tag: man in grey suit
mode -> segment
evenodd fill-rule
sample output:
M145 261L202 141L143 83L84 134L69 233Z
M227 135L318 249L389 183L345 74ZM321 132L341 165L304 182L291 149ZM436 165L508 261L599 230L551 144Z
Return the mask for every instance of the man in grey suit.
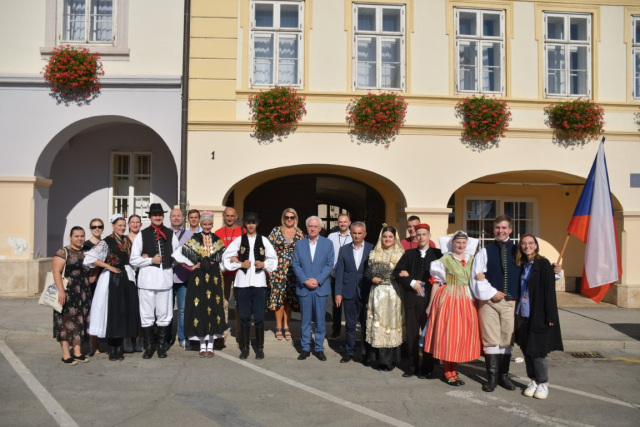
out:
M341 247L339 251L336 270L335 301L336 308L344 304L345 318L345 329L346 351L340 362L347 363L353 359L355 347L355 336L356 324L359 319L363 332L366 326L362 315L363 307L367 302L370 288L370 284L364 275L367 264L369 253L373 248L372 244L363 241L366 235L366 225L362 222L354 222L351 226L352 243Z
M301 343L302 349L297 360L305 360L310 354L311 330L312 317L315 323L315 356L322 361L327 361L324 353L325 317L328 297L331 293L331 289L329 277L333 268L334 260L333 244L326 238L319 236L322 221L316 216L311 216L306 221L308 237L299 241L296 245L294 252L293 267L297 280L296 292L299 300L301 312Z

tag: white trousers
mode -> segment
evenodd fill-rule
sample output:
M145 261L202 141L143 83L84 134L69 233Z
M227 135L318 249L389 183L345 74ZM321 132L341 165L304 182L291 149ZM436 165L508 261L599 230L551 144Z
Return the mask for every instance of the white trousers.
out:
M172 319L173 315L173 289L161 290L156 290L138 289L140 306L141 327L151 327L155 323L159 326L168 326Z

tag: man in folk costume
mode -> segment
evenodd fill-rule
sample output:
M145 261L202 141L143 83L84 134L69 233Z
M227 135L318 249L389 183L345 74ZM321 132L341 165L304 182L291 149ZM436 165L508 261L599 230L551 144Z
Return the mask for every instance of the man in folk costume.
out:
M431 262L441 258L442 254L439 249L431 248L429 244L431 234L429 224L419 224L414 227L416 231L417 248L407 250L395 267L393 275L397 282L403 287L405 292L403 301L405 313L406 335L406 344L410 362L408 369L402 377L409 377L416 375L421 379L425 379L430 376L433 370L434 363L432 354L424 352L421 365L419 358L421 353L419 348L420 332L425 325L428 317L426 311L431 293L430 268Z
M137 235L133 244L131 253L130 264L139 269L138 278L138 290L140 305L141 324L144 332L144 359L150 359L154 351L153 345L154 339L153 325L155 320L158 332L157 349L159 358L165 358L167 349L166 339L168 326L172 320L173 312L173 261L172 254L179 246L178 240L172 230L163 225L165 211L159 203L153 203L147 213L152 224Z
M228 271L237 271L234 286L236 291L241 322L242 336L240 359L245 359L249 356L250 344L250 323L253 315L256 335L256 359L264 359L264 315L266 310L267 294L267 279L266 274L274 271L277 266L278 258L276 252L267 238L257 233L257 227L259 220L257 213L248 212L245 216L244 223L247 232L233 241L226 249L223 256L223 268Z
M478 302L478 311L481 335L488 380L482 387L483 391L493 392L497 384L508 390L516 390L509 378L509 373L513 340L515 314L514 311L520 284L520 268L515 263L515 256L518 250L516 245L509 239L512 232L512 218L503 214L494 220L494 231L495 241L482 249L476 256L473 264L471 285L473 293ZM554 267L556 274L561 271L561 264Z

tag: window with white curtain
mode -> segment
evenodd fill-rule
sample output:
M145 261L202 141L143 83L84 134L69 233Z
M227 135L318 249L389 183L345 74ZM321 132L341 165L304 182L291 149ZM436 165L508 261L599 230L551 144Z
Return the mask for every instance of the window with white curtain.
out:
M458 93L487 93L504 95L504 19L505 15L503 10L482 10L459 8L455 8L456 64L456 89Z
M632 56L633 78L633 92L632 92L634 100L640 100L640 16L632 16Z
M262 87L278 85L302 88L303 62L303 43L304 1L251 1L251 69L249 87Z
M353 90L364 89L389 89L405 91L405 6L358 4L354 4L353 13L353 27L354 31L353 48Z
M544 13L544 50L545 72L545 97L591 97L591 14Z
M472 237L480 240L479 247L483 247L494 240L494 220L501 215L507 215L511 217L513 231L510 237L512 241L517 242L521 235L528 233L538 234L539 222L538 204L537 199L525 197L479 197L469 196L464 198L464 219L463 228Z
M115 19L115 0L64 0L61 2L62 12L60 15L61 19L61 31L59 35L60 42L91 44L103 43L108 44L114 43L115 37L115 31L114 27Z
M143 219L147 219L148 215L146 213L151 202L152 174L152 154L141 152L113 152L111 161L110 214L119 213L126 217L132 214L140 215Z

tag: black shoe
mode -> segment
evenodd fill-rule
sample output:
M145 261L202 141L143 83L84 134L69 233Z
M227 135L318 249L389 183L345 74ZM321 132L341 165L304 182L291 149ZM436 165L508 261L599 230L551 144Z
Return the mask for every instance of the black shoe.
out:
M85 363L90 362L90 359L87 358L83 355L78 356L72 355L73 360L79 363Z
M340 363L347 363L353 360L353 355L350 355L345 353L342 357L340 361Z
M449 379L445 379L445 383L451 386L457 387L463 385L465 385L455 377L450 377Z
M432 372L426 372L426 373L421 371L418 375L417 374L418 379L427 379L432 376Z
M144 346L143 359L149 359L153 356L154 350L153 346L154 336L153 326L143 328L144 336L143 338L144 342Z
M316 356L318 360L322 361L326 361L327 359L323 351L318 351L320 352L316 352L315 355Z
M116 347L110 346L109 347L109 357L108 357L110 361L117 361L117 351Z
M310 355L310 352L308 351L303 351L305 350L301 351L297 359L298 360L303 360L307 359Z
M486 392L494 392L497 382L500 358L501 355L497 354L485 354L485 361L488 378L488 381L482 386L482 390Z
M167 358L167 345L166 341L168 326L157 326L158 334L158 341L157 352L158 358Z
M508 390L512 391L516 389L516 388L510 380L508 375L509 371L510 365L511 354L501 354L500 357L500 361L498 379L498 384L502 387Z
M264 359L264 327L256 327L256 353L255 358L259 360Z
M411 377L415 375L415 367L411 366L403 373L402 377L407 378Z
M362 365L366 366L370 366L371 365L371 361L369 357L364 355L361 361Z
M340 337L340 331L336 331L334 330L329 338L329 340L334 340Z
M124 360L123 349L123 347L121 346L117 347L116 348L116 356L117 360L121 361Z
M75 358L71 357L67 359L61 358L61 362L66 365L70 366L74 366L78 364L74 359Z

